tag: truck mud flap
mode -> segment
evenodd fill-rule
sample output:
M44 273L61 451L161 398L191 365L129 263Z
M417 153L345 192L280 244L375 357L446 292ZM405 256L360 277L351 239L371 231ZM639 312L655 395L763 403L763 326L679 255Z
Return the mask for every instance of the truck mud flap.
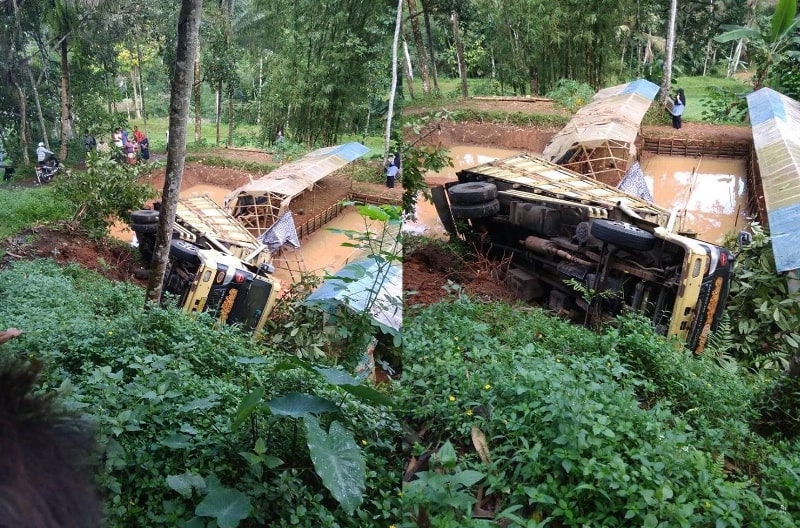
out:
M442 186L431 187L431 192L432 200L440 220L445 229L449 234L454 235L458 234L450 209L447 199L445 188Z

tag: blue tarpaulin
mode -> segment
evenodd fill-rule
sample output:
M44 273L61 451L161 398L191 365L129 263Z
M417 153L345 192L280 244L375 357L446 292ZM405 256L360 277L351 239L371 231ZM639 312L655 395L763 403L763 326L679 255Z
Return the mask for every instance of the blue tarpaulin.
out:
M339 271L334 278L328 279L306 299L306 303L321 305L332 312L343 306L357 313L363 313L369 303L371 319L380 325L399 332L402 326L402 265L382 263L380 266L377 261L372 259L365 259L348 264Z

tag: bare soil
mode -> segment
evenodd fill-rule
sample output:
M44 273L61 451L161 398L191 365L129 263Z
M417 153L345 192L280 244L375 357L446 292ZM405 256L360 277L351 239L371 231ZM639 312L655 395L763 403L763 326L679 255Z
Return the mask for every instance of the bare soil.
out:
M32 227L24 232L0 241L0 248L4 253L0 260L0 268L20 259L51 257L62 263L74 263L99 272L113 280L134 282L144 285L138 253L127 244L120 242L96 242L63 226ZM407 254L404 261L405 289L409 291L408 300L409 304L426 304L448 294L443 288L449 280L461 284L466 291L484 298L511 299L510 295L494 278L500 275L487 262L458 260L446 253L437 255L436 248ZM458 145L471 145L540 152L559 128L535 128L499 123L472 122L443 124L425 139L425 143L447 147ZM352 192L380 195L387 200L399 200L402 193L401 185L389 190L384 185L354 182L345 172L322 179L314 191L308 191L293 201L291 208L300 222L342 199ZM263 175L233 169L216 167L194 162L186 165L181 188L202 185L211 185L233 189ZM701 139L752 138L750 128L691 123L685 123L680 131L667 126L645 126L643 132L648 135ZM466 101L447 108L451 111L466 108L507 112L564 113L551 101L482 98ZM241 161L269 163L273 160L262 151L244 149L211 149L207 155ZM164 170L159 170L148 176L148 181L159 191L163 188ZM433 176L428 183L437 184ZM377 165L375 171L383 171Z

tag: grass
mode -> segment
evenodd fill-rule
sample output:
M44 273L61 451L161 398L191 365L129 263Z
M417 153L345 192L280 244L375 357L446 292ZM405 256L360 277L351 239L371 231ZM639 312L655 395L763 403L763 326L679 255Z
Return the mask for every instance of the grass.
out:
M684 121L703 122L702 112L705 107L705 103L709 98L709 89L712 87L725 88L733 91L736 93L747 93L753 89L749 83L736 79L731 79L723 77L681 76L683 77L676 77L672 93L680 87L684 89L687 101L685 112L683 117Z
M56 196L51 187L9 188L0 188L0 239L6 238L34 225L69 219L72 213L67 204Z

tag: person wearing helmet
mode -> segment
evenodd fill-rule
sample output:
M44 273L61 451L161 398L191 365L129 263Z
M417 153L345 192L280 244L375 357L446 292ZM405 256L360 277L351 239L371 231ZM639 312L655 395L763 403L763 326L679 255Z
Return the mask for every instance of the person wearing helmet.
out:
M48 161L52 158L54 154L46 148L43 142L39 142L38 147L36 150L37 156L37 161L40 166L44 165Z

